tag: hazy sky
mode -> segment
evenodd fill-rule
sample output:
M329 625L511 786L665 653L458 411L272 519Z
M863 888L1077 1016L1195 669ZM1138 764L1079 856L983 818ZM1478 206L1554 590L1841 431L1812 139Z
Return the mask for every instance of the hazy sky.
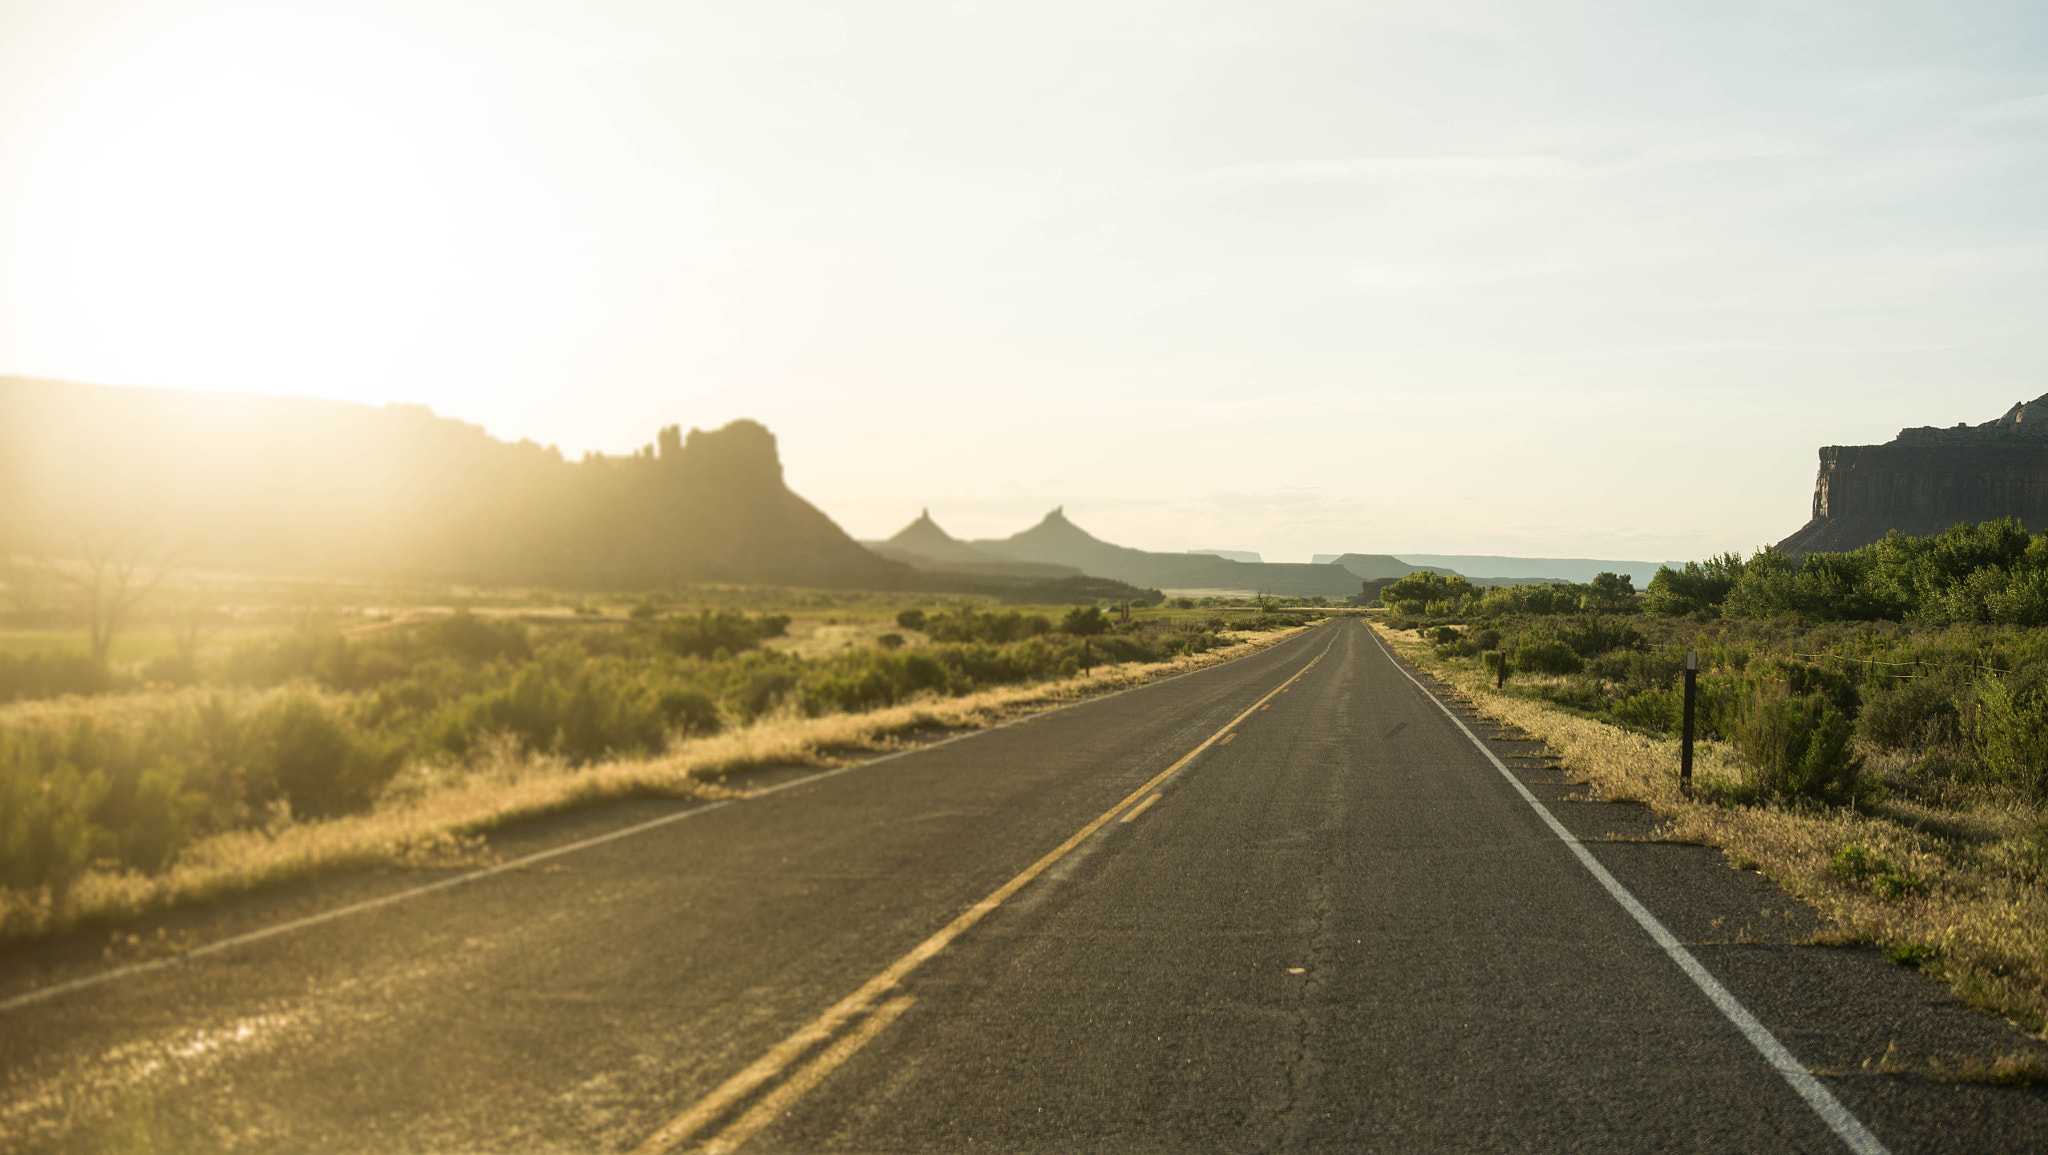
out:
M1883 441L1902 426L1984 420L2048 390L2048 13L2042 4L1147 3L389 2L0 0L0 371L118 383L424 402L505 436L615 452L651 440L656 426L759 418L779 434L791 484L860 537L889 534L924 506L961 536L1009 534L1056 504L1103 537L1149 548L1252 548L1277 561L1356 549L1680 558L1777 539L1804 522L1818 445Z

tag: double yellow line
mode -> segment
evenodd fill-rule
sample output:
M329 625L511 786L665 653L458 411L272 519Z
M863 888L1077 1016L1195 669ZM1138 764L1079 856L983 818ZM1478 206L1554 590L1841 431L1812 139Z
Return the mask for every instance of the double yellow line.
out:
M809 1050L833 1036L844 1025L864 1012L917 968L1183 767L1308 672L1335 643L1331 643L1293 675L1204 741L944 927L656 1131L637 1147L633 1155L654 1155L676 1149L753 1092L773 1080ZM766 1126L909 1008L915 998L901 995L867 1016L856 1030L823 1051L743 1115L708 1139L700 1150L709 1153L729 1153Z

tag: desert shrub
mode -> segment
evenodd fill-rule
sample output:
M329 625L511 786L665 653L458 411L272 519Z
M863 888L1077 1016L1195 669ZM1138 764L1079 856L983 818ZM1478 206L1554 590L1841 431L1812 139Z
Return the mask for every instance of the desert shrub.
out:
M289 802L294 814L310 817L327 817L367 808L379 790L400 767L400 750L361 733L319 700L294 693L267 704L252 720L244 755L250 759L249 776L256 783L268 785Z
M523 658L531 652L528 631L524 624L512 619L488 619L463 611L431 621L417 629L418 640L428 650L469 663L479 663L508 658Z
M1920 750L1939 745L1951 745L1961 741L1960 712L1953 690L1940 680L1924 677L1897 679L1891 685L1866 693L1857 721L1859 735L1877 747L1894 750Z
M1480 591L1465 578L1457 575L1443 575L1424 570L1407 575L1383 588L1380 593L1382 603L1399 614L1417 616L1441 613L1456 613L1461 607L1478 604Z
M1449 643L1436 646L1435 651L1437 656L1445 658L1461 658L1472 657L1481 651L1471 641L1461 638Z
M1860 711L1861 696L1855 681L1839 670L1793 657L1774 657L1751 665L1748 672L1752 676L1773 678L1784 682L1793 696L1819 695L1826 699L1829 705L1846 718L1853 720Z
M1744 762L1743 794L1751 800L1805 800L1837 805L1852 803L1871 789L1862 775L1862 759L1850 749L1852 726L1822 693L1795 694L1782 679L1758 676L1748 679L1747 692L1738 702L1731 737Z
M1234 615L1227 619L1211 619L1216 627L1242 632L1267 632L1298 627L1324 615L1312 612L1261 612L1256 614Z
M1794 613L1793 581L1796 565L1787 555L1767 547L1751 558L1736 578L1721 608L1727 616L1742 618L1768 618Z
M1584 667L1584 661L1570 645L1553 637L1533 637L1516 645L1511 654L1512 667L1516 670L1561 675L1578 674Z
M398 767L398 746L363 731L341 712L308 694L286 693L251 707L236 707L219 698L182 698L128 714L80 712L17 724L0 731L0 886L60 888L93 860L146 871L161 868L198 837L260 821L275 802L311 818L364 808Z
M2007 678L1995 676L1986 676L1978 683L1976 704L1969 726L1970 745L1990 783L2020 791L2036 799L2048 797L2048 696L2039 689L2016 689Z
M117 680L106 664L82 653L62 652L43 652L18 656L0 655L0 703L17 700L44 699L69 694L84 696L108 693L116 687Z
M1596 678L1571 674L1559 683L1540 687L1536 693L1544 699L1578 710L1592 712L1604 709L1608 702L1602 682Z
M1497 586L1486 589L1474 607L1476 612L1487 617L1522 615L1544 616L1579 613L1584 608L1586 587L1568 583L1539 583L1508 586Z
M1636 612L1635 592L1630 575L1621 575L1609 572L1601 572L1580 592L1580 608L1586 612L1611 614Z
M1060 632L1079 637L1099 635L1108 632L1111 625L1099 606L1074 607L1068 611L1059 624Z
M1680 570L1662 566L1650 581L1643 602L1643 609L1650 614L1672 616L1696 613L1717 614L1743 568L1742 559L1736 554L1728 553L1700 562L1688 562Z
M1469 636L1472 643L1476 649L1482 651L1499 649L1501 644L1501 634L1499 630L1492 628L1483 628L1471 632Z
M1611 715L1622 724L1655 733L1668 733L1681 728L1683 719L1683 699L1681 691L1674 689L1647 690L1617 700L1609 708Z
M84 870L93 855L97 832L90 817L107 790L104 775L81 772L76 766L50 758L34 734L0 732L0 886L33 890L46 887L61 891Z
M737 706L739 714L744 720L752 721L774 709L797 684L798 676L792 669L772 668L754 673L746 682L738 697Z
M716 702L709 694L693 689L669 688L659 693L655 700L656 708L671 731L687 736L701 736L719 733L725 726Z
M1005 644L1048 633L1053 629L1052 623L1042 615L1027 615L1017 611L998 613L980 613L968 607L951 613L934 615L927 618L923 628L934 641L967 643L974 642ZM1104 629L1108 629L1108 620L1097 608L1094 613Z
M922 630L926 622L926 613L920 608L911 608L899 612L895 618L895 622L900 628L912 630Z
M1925 884L1921 879L1897 867L1887 858L1860 844L1852 843L1839 848L1830 858L1829 875L1841 881L1869 886L1880 898L1889 901L1925 891Z
M1464 635L1455 626L1445 625L1437 627L1429 632L1428 636L1430 640L1439 646L1447 645L1462 639Z
M1626 693L1631 695L1664 690L1672 686L1681 674L1683 667L1682 655L1673 650L1649 651L1618 651L1601 654L1588 662L1588 671L1615 683Z
M876 642L882 649L891 651L902 648L905 644L905 639L899 634L891 632L883 634L877 637Z
M1612 615L1589 615L1545 627L1581 657L1588 658L1615 650L1632 650L1645 644L1644 636L1631 625Z
M695 618L678 618L662 624L657 634L661 647L678 655L708 657L722 650L730 655L757 648L765 639L784 636L790 620L787 616L767 614L752 616L734 611L701 611Z

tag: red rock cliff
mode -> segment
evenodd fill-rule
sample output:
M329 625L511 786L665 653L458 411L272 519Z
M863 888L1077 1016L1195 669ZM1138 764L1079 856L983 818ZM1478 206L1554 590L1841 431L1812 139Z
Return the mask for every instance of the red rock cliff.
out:
M1884 445L1822 447L1809 522L1777 546L1794 555L1849 550L1879 540L1892 528L1917 537L1938 533L1959 522L2017 516L2032 531L2048 530L2048 395L2028 403L2016 404L2000 419L1977 426L1909 428Z

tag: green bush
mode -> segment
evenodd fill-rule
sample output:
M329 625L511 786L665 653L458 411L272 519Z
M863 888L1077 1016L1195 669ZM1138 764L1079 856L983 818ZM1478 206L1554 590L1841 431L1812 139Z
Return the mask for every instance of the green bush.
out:
M1632 650L1645 644L1644 636L1631 625L1614 616L1602 615L1589 615L1547 627L1582 658L1590 658L1615 650Z
M1444 575L1425 570L1407 575L1383 588L1380 593L1382 603L1399 614L1418 616L1437 614L1457 614L1462 607L1477 604L1481 592L1468 579L1457 575Z
M1532 638L1516 645L1511 654L1511 663L1515 670L1561 675L1577 674L1584 669L1584 661L1571 645L1553 637L1545 638Z
M1635 592L1630 575L1621 575L1609 572L1598 573L1580 596L1580 608L1586 612L1609 614L1636 612Z
M315 698L293 694L270 703L254 717L245 751L251 762L249 773L252 782L274 786L275 792L288 800L295 814L308 817L329 817L366 808L400 765L400 751L393 745L365 736Z
M1890 685L1866 694L1857 720L1859 736L1882 749L1916 751L1938 746L1959 744L1961 740L1961 714L1952 689L1941 681L1926 677L1897 679Z
M912 630L923 630L926 622L926 614L922 609L912 608L901 611L896 615L895 622L900 628Z
M1986 676L1978 683L1976 707L1969 728L1970 744L1988 780L2036 799L2048 798L2048 695L2038 689L2017 690L2006 677Z
M0 886L32 890L48 887L61 892L85 869L103 832L94 827L91 816L108 790L104 774L81 772L76 766L49 758L32 734L0 731Z
M1026 615L1017 611L998 613L977 612L969 606L952 613L933 615L927 618L923 628L935 642L975 642L1005 644L1049 633L1053 628L1052 623L1042 615ZM1102 629L1108 629L1108 622L1099 609L1090 607Z
M1683 720L1683 693L1675 689L1643 691L1618 700L1609 708L1612 716L1623 724L1655 733L1668 733L1681 729Z
M1743 568L1742 559L1736 554L1729 553L1701 562L1688 562L1679 570L1661 566L1649 583L1642 605L1646 612L1657 615L1674 616L1696 613L1717 614Z
M670 730L685 736L701 736L719 733L725 728L717 704L706 692L690 689L671 688L658 693L655 702L656 708Z
M1286 612L1261 612L1256 614L1234 615L1226 619L1211 619L1215 628L1241 632L1268 632L1306 625L1311 619L1325 616L1318 613Z
M777 668L760 671L749 678L739 696L737 704L740 717L750 722L773 710L797 684L799 678L793 670Z
M658 634L662 647L678 655L708 657L722 650L730 655L757 648L764 640L785 635L790 620L786 615L764 615L754 616L726 611L713 612L706 610L692 618L679 618L663 624Z
M1753 676L1737 705L1732 738L1744 761L1743 793L1752 800L1804 800L1836 805L1850 804L1871 791L1871 785L1861 775L1862 759L1850 750L1851 724L1821 693L1794 694L1783 679Z
M1059 624L1060 632L1079 637L1095 636L1108 632L1111 624L1098 606L1089 606L1070 609Z
M13 719L0 729L0 887L64 887L93 861L158 870L194 841L220 831L264 825L284 803L301 819L323 819L372 806L407 758L444 763L474 758L503 738L578 765L606 758L659 754L675 735L715 734L729 719L751 720L788 705L808 713L872 709L923 695L959 695L984 687L1071 675L1087 664L1155 660L1214 648L1223 618L1202 625L1142 619L1115 625L1091 606L1073 617L1105 628L1085 638L1054 632L1043 616L969 611L939 615L966 640L912 649L868 648L803 659L758 644L787 625L779 616L707 613L677 618L533 628L514 620L461 616L355 639L302 631L236 647L206 679L285 688L241 699L184 692L114 709L57 707L54 718ZM1230 629L1280 628L1306 620L1298 614L1231 615Z
M1852 843L1839 848L1830 859L1829 874L1841 881L1866 885L1882 899L1889 901L1924 892L1926 888L1923 880L1897 868L1886 858L1859 844Z
M1598 676L1616 683L1622 690L1631 695L1668 689L1682 676L1682 654L1669 650L1620 651L1601 654L1588 662L1588 670Z
M70 694L83 696L107 693L115 688L117 681L105 662L96 660L84 653L56 652L28 654L19 656L0 655L0 703L17 700L44 699Z

